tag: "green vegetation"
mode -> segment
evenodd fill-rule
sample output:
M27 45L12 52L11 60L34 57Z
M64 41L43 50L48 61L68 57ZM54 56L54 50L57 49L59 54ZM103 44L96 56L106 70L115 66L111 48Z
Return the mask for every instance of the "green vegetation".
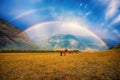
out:
M0 80L120 80L120 52L110 51L101 51L99 52L82 52L78 54L68 54L65 56L60 56L58 52L54 53L55 54L49 53L26 53L18 53L20 54L12 53L11 54L5 53L0 53Z

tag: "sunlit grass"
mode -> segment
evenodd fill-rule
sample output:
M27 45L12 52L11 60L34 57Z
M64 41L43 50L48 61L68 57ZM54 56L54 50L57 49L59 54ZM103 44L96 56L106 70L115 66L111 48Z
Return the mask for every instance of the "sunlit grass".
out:
M78 54L68 54L65 56L60 56L59 53L17 53L1 53L0 56L0 80L115 80L120 79L120 52L110 51L102 51L100 52L82 52Z

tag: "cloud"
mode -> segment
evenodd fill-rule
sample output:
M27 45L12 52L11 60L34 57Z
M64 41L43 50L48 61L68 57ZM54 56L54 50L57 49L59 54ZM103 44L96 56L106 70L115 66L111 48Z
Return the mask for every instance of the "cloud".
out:
M104 27L108 30L112 27L114 27L114 24L118 23L119 21L120 23L120 13L119 15L115 17L110 21L112 22L106 25L108 27Z
M83 5L83 3L80 3L80 7L84 6Z
M110 0L99 0L97 1L103 4L107 4Z
M120 22L120 14L114 19L113 24L119 22Z
M116 30L111 31L117 36L120 38L120 33Z
M90 11L86 13L85 16L86 17L91 14L93 13Z
M108 19L115 15L118 10L120 4L120 0L110 0L110 2L107 8L107 9L105 14L107 20Z

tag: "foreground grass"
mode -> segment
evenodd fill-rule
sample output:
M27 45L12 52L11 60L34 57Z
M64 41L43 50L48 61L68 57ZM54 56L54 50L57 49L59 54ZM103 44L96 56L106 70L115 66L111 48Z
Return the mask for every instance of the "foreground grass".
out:
M110 51L103 51L99 52L82 52L78 54L68 54L65 56L60 56L59 53L21 53L15 54L17 53L1 53L0 56L0 80L120 80L120 52Z

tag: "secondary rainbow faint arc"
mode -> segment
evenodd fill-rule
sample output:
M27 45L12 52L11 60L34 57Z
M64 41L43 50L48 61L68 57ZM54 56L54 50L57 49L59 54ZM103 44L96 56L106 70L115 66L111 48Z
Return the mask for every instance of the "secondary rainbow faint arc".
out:
M33 28L33 27L37 27L36 28L46 24L55 23L61 23L61 21L48 21L44 22L41 22L33 25L29 27L22 32L20 33L25 33L27 31ZM93 36L93 37L97 38L102 44L108 48L109 48L105 42L96 34L89 29L87 28L84 29L88 30Z

